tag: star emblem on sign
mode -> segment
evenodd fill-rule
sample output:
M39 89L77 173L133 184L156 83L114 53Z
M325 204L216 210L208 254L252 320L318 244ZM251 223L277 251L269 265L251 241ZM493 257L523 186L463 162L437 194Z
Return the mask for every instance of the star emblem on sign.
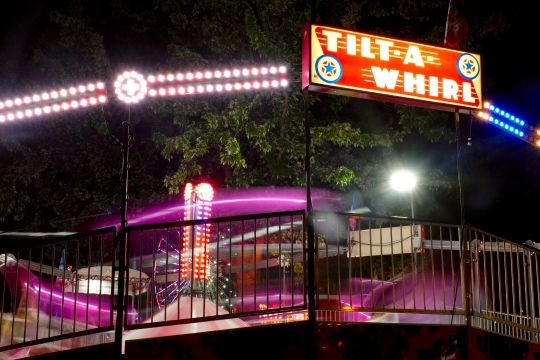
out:
M338 82L341 78L343 70L342 66L339 60L335 57L331 55L327 54L322 54L317 60L315 66L315 72L319 79L326 83L332 84Z
M458 58L456 62L456 67L461 77L467 80L473 80L480 75L480 64L478 59L473 54L467 53L462 53Z

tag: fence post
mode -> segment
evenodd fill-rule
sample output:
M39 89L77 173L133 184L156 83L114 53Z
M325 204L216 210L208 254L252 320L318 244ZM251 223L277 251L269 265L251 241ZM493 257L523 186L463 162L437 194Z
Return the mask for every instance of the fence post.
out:
M460 246L461 250L461 260L462 292L464 309L466 316L466 333L465 350L468 359L472 359L472 348L471 344L472 336L472 318L473 312L471 299L472 295L471 272L471 252L470 229L469 225L465 225L462 229L461 244Z
M317 359L316 344L316 315L315 292L315 287L317 286L315 276L315 245L314 222L314 212L310 211L306 219L307 223L307 238L308 248L307 270L308 307L308 320L309 332L307 341L308 347L308 359Z

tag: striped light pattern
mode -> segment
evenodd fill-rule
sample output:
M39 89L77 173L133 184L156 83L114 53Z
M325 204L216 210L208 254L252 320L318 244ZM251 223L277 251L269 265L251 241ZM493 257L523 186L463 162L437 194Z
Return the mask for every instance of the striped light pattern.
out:
M153 97L158 96L168 96L187 95L207 93L214 93L279 88L288 86L287 69L283 66L275 67L262 67L262 68L223 70L167 74L151 75L147 77L148 90L148 94Z
M182 241L181 266L180 275L182 279L186 279L190 280L192 275L194 280L205 280L209 277L208 245L210 238L211 223L206 225L186 226L183 227ZM184 195L185 210L184 211L184 220L207 219L211 217L211 202L214 196L214 192L212 186L206 183L201 183L194 187L191 183L187 183L185 188Z
M100 82L74 87L64 88L57 90L19 97L7 99L0 102L0 122L12 121L26 118L75 109L106 103L107 99L105 84Z
M484 110L475 114L477 118L486 121L495 126L523 140L535 145L540 146L540 129L537 129L520 118L511 113L500 108L489 102L484 102Z

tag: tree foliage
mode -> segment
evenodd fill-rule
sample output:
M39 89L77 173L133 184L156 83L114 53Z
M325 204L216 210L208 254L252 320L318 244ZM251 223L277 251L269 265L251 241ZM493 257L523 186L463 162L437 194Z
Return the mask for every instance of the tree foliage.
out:
M0 219L13 228L51 223L57 227L68 227L85 218L115 212L120 200L120 150L109 138L107 123L113 135L121 138L121 122L129 119L135 130L136 140L131 152L130 175L131 211L135 211L150 200L158 202L177 192L185 182L204 178L220 186L304 185L304 136L303 97L300 85L301 59L301 28L310 15L307 2L297 0L115 0L110 2L81 0L58 0L44 4L36 0L24 0L5 18L1 29L0 56L0 93L2 98L100 79L109 83L118 72L131 68L143 73L238 67L268 64L288 65L291 86L285 90L212 96L208 95L147 101L128 110L112 98L105 107L0 125ZM345 190L353 187L367 189L377 183L388 166L385 160L394 147L413 133L419 133L430 142L451 143L455 136L447 113L312 93L310 97L313 181L316 186ZM444 0L430 1L400 0L386 1L348 0L339 2L320 0L317 4L318 20L325 23L438 44L442 43L448 2ZM485 8L485 1L469 8L469 39L463 46L480 50L482 40L507 28L515 21L510 12L511 1ZM431 168L433 174L448 169Z

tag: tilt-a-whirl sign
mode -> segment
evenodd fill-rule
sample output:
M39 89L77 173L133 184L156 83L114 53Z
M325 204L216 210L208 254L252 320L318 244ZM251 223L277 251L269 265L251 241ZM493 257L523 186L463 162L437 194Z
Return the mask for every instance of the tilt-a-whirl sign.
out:
M412 105L451 111L457 108L465 111L482 109L481 74L480 55L472 53L379 36L345 29L307 23L303 29L303 63L302 86L308 90Z

